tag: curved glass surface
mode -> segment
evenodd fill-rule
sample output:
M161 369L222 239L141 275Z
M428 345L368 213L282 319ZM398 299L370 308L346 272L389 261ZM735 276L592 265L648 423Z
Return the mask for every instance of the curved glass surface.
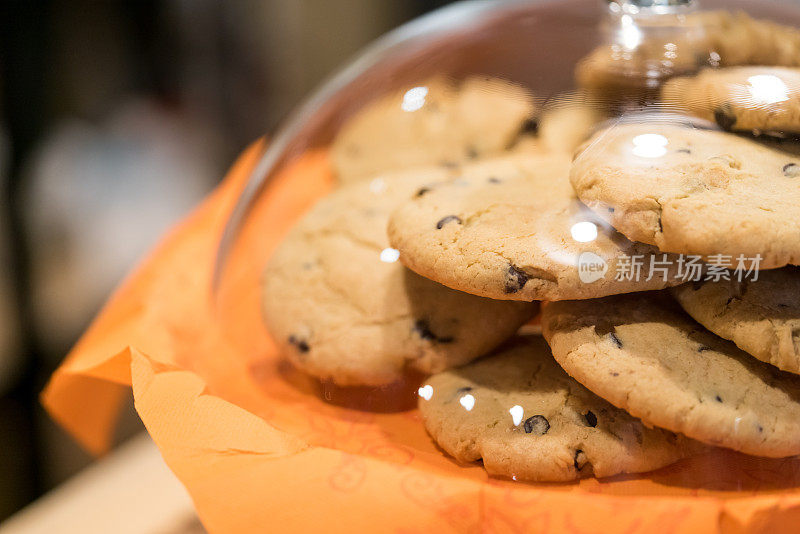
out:
M778 460L800 452L800 255L800 7L785 1L675 1L515 0L461 2L405 25L370 46L301 105L266 147L232 211L219 246L212 293L224 332L236 340L235 307L262 307L267 330L293 372L318 385L324 400L353 410L396 413L419 407L424 424L442 451L464 462L482 458L489 474L528 481L558 481L652 471L689 457L678 479L701 464L728 467L734 480L750 488L746 469L772 470ZM800 485L800 463L790 459L776 486L789 490ZM551 463L532 462L533 436L559 438L542 446ZM743 463L726 453L712 452L717 446L753 456Z

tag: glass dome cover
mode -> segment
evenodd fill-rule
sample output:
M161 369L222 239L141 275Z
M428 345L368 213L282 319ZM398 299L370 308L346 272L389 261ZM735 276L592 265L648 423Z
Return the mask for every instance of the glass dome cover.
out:
M329 402L362 413L413 413L444 454L463 462L481 461L490 475L531 482L563 482L627 474L709 492L758 488L748 473L758 472L769 487L790 491L800 482L800 437L800 270L800 154L796 140L800 127L800 8L785 1L516 1L459 3L407 24L376 42L323 86L297 110L265 150L230 217L219 247L213 291L220 322L236 337L235 307L261 306L267 330L284 354L292 375L319 385L311 390ZM281 244L258 240L266 220L287 225ZM724 490L714 487L713 474L724 470L730 479Z

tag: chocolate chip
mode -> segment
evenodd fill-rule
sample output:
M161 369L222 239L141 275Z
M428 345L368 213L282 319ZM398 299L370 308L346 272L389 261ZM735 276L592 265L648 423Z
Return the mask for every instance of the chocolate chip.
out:
M507 294L515 293L521 290L525 285L529 279L528 275L514 266L509 264L506 274L504 292Z
M291 335L288 339L289 343L296 347L297 350L301 353L305 353L309 352L310 348L307 342L301 338L295 335Z
M710 347L705 346L701 346L698 348L698 352L702 352L712 350Z
M537 118L532 117L525 120L521 126L520 133L527 134L534 134L538 133L539 124Z
M679 149L675 152L680 153L691 154L691 150L686 148L682 148L684 149Z
M789 163L783 167L783 174L787 177L793 178L800 176L800 166L794 163Z
M591 427L596 427L598 422L597 417L592 411L587 411L587 412L584 416L587 424Z
M662 219L660 215L659 214L658 221L658 232L663 233L663 228Z
M444 344L453 342L454 338L452 336L442 337L437 336L430 328L429 324L425 319L420 319L414 322L413 330L419 335L421 339Z
M459 168L459 164L456 162L448 160L445 160L440 163L441 166L448 169L455 169Z
M757 430L759 433L763 432L764 429L763 428L761 425L757 425Z
M722 398L718 395L716 395L715 398L716 401L720 403L724 402L723 401Z
M442 229L444 225L450 222L456 222L461 225L462 221L458 216L450 215L443 218L437 222L436 227L438 229Z
M456 392L457 395L467 393L473 390L473 388L468 386L466 387L462 387L457 389Z
M431 341L436 340L436 336L430 329L428 322L422 319L418 319L414 324L413 329L422 339Z
M617 372L610 372L611 376L615 377L619 376L619 373Z
M574 455L574 466L576 470L580 471L586 464L588 460L583 450L577 449Z
M466 153L468 159L475 159L479 156L478 151L473 147L471 146L467 148Z
M615 212L615 208L613 207L609 207L608 210L610 213L614 213Z
M715 122L724 130L729 131L733 128L737 120L730 105L726 104L716 109L714 113Z
M503 181L496 177L494 177L493 176L488 178L488 182L494 184L498 184L502 182Z
M525 433L539 435L544 435L549 431L550 425L547 419L541 415L536 415L524 420L523 427Z
M415 197L421 197L427 193L431 191L431 189L427 187L422 187L416 192Z
M618 348L622 348L622 342L616 334L615 325L611 321L604 319L600 319L594 326L595 334L601 337L608 335Z
M600 319L594 326L595 334L601 337L611 333L615 332L615 325L611 321L604 319Z

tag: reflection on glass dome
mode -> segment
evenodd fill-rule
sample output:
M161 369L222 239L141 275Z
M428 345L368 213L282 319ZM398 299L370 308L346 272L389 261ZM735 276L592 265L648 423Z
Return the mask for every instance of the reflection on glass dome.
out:
M509 410L510 415L511 414L512 418L512 422L514 426L518 426L522 423L524 416L524 408L519 405L513 405Z
M642 33L641 31L634 22L630 15L625 15L621 17L621 23L620 40L622 44L626 49L631 50L635 49L641 44L642 38Z
M667 146L669 142L667 138L659 134L642 134L633 138L633 154L640 157L647 158L659 158L667 153Z
M597 225L589 221L574 223L570 230L572 237L577 241L583 243L594 241L598 235Z
M475 397L470 394L466 394L459 399L459 404L464 407L465 410L470 411L472 410L475 404Z
M386 184L383 178L377 177L372 180L369 187L370 191L375 194L380 194L386 190Z
M401 108L403 111L410 112L416 111L422 108L425 104L425 99L428 93L428 87L415 87L410 89L404 94Z
M492 475L530 481L565 481L630 473L651 473L668 464L686 480L699 475L697 455L719 455L714 445L767 458L800 453L800 382L800 358L791 339L800 325L800 283L793 285L800 262L800 141L800 94L800 34L792 27L728 10L723 2L659 2L656 11L639 2L564 2L500 2L426 41L419 41L341 83L293 141L297 151L285 151L282 173L307 176L312 158L327 187L272 255L245 247L241 257L263 272L262 304L269 333L295 368L328 384L385 388L407 381L432 440L423 455L435 463L434 444L461 462L478 461ZM749 337L776 336L785 341L774 355L761 342L757 350L740 339L742 314L758 293L778 319ZM728 379L734 367L769 397L791 399L780 411L782 427L792 444L767 427L768 413ZM681 400L625 395L641 386L636 376L652 372L655 392L661 381L686 392ZM713 362L707 373L670 373L678 361ZM784 274L774 289L759 294L761 269ZM707 414L688 423L678 416L654 418L651 400L662 414ZM723 463L737 482L746 478L741 464ZM519 329L543 308L538 328ZM786 484L800 487L800 478L786 473ZM253 213L266 201L256 194Z
M431 399L433 395L433 390L432 386L428 385L427 385L420 387L418 390L418 394L422 399L427 400L431 400Z
M772 104L785 101L789 99L788 92L788 88L782 79L774 75L756 75L746 78L749 85L748 89L755 104Z
M382 250L380 254L380 260L385 263L392 263L396 262L399 258L399 250L389 247Z

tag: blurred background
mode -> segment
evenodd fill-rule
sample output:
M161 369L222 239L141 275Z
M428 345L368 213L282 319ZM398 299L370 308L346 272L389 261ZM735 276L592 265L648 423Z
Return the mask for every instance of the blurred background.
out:
M183 216L214 187L239 151L255 138L273 132L287 112L327 76L370 40L407 20L449 2L442 0L50 0L0 0L0 283L0 456L0 521L76 473L93 461L44 414L37 397L50 375L116 285L168 227ZM142 430L131 405L116 440L120 443Z

